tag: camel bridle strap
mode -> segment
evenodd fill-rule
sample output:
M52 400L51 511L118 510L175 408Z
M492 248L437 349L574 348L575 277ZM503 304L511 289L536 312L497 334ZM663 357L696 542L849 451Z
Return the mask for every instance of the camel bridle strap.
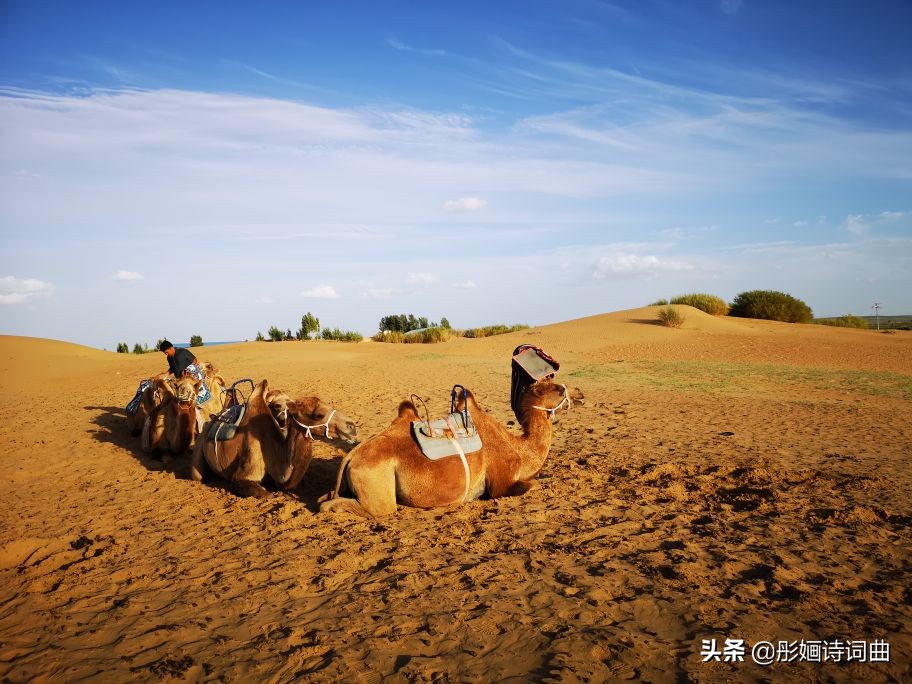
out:
M306 437L312 441L316 441L311 431L321 427L325 429L325 437L329 439L329 426L336 411L334 409L330 412L329 416L325 422L315 425L309 426L302 423L295 418L294 415L288 414L291 416L291 420L301 428L305 430Z
M548 414L549 418L553 422L555 414L557 411L565 407L569 410L572 405L572 401L570 400L566 386L562 386L564 390L563 397L559 403L552 408L550 408L533 405L532 408L544 411Z

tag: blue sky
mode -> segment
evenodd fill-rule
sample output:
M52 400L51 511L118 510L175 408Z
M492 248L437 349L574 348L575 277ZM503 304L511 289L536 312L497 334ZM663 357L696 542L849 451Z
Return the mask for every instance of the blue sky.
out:
M250 339L274 325L295 330L308 310L324 325L371 334L384 314L410 313L462 327L521 322L535 325L634 307L688 292L708 292L730 300L747 289L776 289L801 297L820 316L869 313L881 301L881 313L912 314L912 4L905 2L668 1L240 3L4 2L0 13L0 332L63 339L109 349L122 342Z

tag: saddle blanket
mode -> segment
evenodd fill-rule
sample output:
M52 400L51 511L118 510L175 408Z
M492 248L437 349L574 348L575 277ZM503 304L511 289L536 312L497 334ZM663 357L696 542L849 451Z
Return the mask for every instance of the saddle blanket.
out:
M411 421L412 433L424 455L431 460L436 460L453 455L466 454L476 452L482 448L482 441L470 416L457 412L444 418L428 422L422 421Z
M183 372L184 375L190 376L198 380L202 383L198 392L197 401L197 405L204 405L211 397L211 393L206 383L206 378L203 369L197 364L190 364Z
M229 407L211 421L206 436L207 441L226 441L232 439L236 434L238 428L246 412L247 404L242 404Z
M133 399L128 404L126 408L126 413L131 416L135 414L137 411L141 402L142 396L145 390L152 385L152 380L147 379L140 382L136 393Z

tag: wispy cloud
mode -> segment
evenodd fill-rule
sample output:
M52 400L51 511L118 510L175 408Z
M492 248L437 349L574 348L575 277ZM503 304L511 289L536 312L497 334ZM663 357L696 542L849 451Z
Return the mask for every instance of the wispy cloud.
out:
M143 275L137 272L124 270L119 270L113 277L114 280L120 282L131 282L141 280L143 279Z
M53 284L37 279L28 278L22 279L10 276L0 278L0 304L22 304L37 298L50 296L54 289Z
M464 197L454 200L449 200L443 206L444 211L448 213L465 213L478 211L485 208L488 204L486 200L475 197Z
M846 229L851 233L858 236L864 236L868 234L870 230L870 225L863 215L859 214L855 214L847 216L846 221Z
M274 300L270 297L265 295L261 295L254 299L254 303L260 305L266 305L273 304Z
M479 286L472 280L466 280L464 281L456 282L452 283L452 288L463 289L475 289Z
M413 285L429 285L434 283L438 280L432 273L420 272L418 273L410 273L406 279L406 283Z
M596 263L592 274L596 281L616 277L626 277L647 276L659 273L690 271L695 268L693 264L678 259L662 258L652 255L644 255L624 253L600 257Z
M300 293L302 297L306 298L321 299L338 299L340 296L332 285L322 284L307 290L303 291Z
M396 50L404 52L410 52L422 55L439 57L446 56L447 54L446 50L440 49L416 48L406 44L395 38L389 38L386 42L391 47Z

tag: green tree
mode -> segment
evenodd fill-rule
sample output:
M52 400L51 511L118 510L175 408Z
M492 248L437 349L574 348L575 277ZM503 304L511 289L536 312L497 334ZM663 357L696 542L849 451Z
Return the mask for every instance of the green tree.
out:
M441 328L447 329L451 329L451 325L447 318L443 317L441 319L439 324Z
M201 335L192 335L190 339L190 347L198 347L203 346L203 341Z
M283 333L278 327L273 325L268 329L268 334L270 341L281 341L283 338Z
M134 355L135 354L143 354L144 352L143 348L139 343L135 343L133 350Z
M320 324L319 319L314 316L311 312L307 312L301 319L301 326L297 334L297 339L302 340L310 340L312 332L315 338L320 330Z
M117 353L129 353L129 348L127 344L128 343L122 342L117 345Z
M255 341L265 341L265 337L263 336L262 332L258 331L256 336Z

